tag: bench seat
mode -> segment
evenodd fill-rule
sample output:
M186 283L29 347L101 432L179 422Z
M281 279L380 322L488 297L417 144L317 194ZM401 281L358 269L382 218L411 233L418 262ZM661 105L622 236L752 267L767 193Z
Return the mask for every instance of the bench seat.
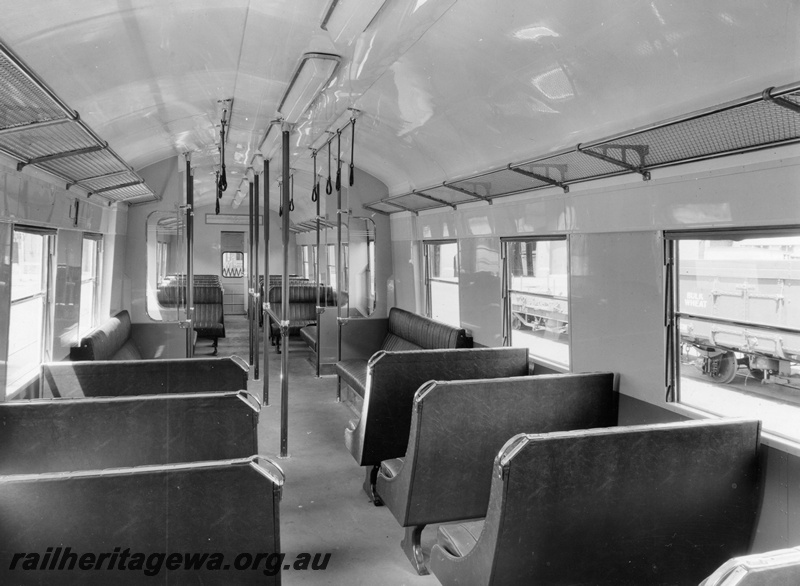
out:
M110 584L280 585L281 566L262 558L258 568L239 572L233 567L238 555L245 553L266 554L281 552L279 510L284 475L278 466L263 457L159 466L145 466L76 472L0 476L0 501L3 505L0 532L0 584L79 584L83 586L103 586ZM27 570L19 552L33 552L53 558L46 572ZM204 556L208 562L191 568L166 562L173 556ZM95 564L81 567L77 559L90 553ZM211 557L219 557L225 562L214 568Z
M401 546L419 574L427 574L421 545L421 533L426 525L484 517L488 506L494 457L512 434L521 433L537 433L616 426L618 417L617 377L612 373L546 375L472 380L431 381L420 388L414 397L409 436L404 458L382 461L376 483L377 494L407 532Z
M336 367L340 387L343 382L351 387L354 392L363 398L366 394L366 380L369 360L381 351L399 352L404 351L465 348L470 345L464 329L451 326L395 307L390 309L389 316L386 325L386 333L379 348L375 348L369 356L351 357L337 362Z
M131 337L131 323L128 311L122 310L111 317L102 324L90 332L80 340L79 346L70 348L70 359L74 361L101 360L142 360L142 353Z
M518 584L591 584L595 586L669 586L698 584L725 560L746 552L753 538L760 496L759 421L718 419L535 434L521 434L511 437L495 458L488 507L483 526L439 527L439 540L431 550L430 567L443 586L466 584L477 586Z
M734 558L725 563L710 576L699 585L701 586L797 586L800 582L800 547L795 547Z
M318 331L316 323L301 328L299 332L301 337L306 343L313 352L317 352L317 347Z
M128 361L114 361L106 360L46 363L41 366L40 387L43 397L90 397L219 392L234 392L247 388L249 369L243 359L237 356L182 359L151 359Z
M214 393L83 399L39 399L0 403L0 475L60 472L242 458L258 453L257 428L260 406L254 398L243 391L232 393Z

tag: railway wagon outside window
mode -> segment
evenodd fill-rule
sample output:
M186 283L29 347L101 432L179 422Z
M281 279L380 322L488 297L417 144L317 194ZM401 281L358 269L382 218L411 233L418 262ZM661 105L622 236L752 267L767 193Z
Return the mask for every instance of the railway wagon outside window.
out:
M9 325L9 350L6 387L7 396L11 395L29 382L37 374L41 362L47 359L47 326L50 320L49 314L52 265L51 256L53 233L20 227L15 227L12 250L11 303Z
M437 242L426 242L424 247L426 274L426 287L427 315L434 319L456 327L460 327L459 281L458 246L456 241L441 241Z
M102 250L102 241L100 235L84 234L82 249L80 306L79 325L79 338L83 336L96 326L97 305L100 279L99 270L100 264L100 254Z
M668 393L681 404L720 416L744 416L761 418L766 431L794 441L800 440L800 231L745 230L667 234L667 253Z
M503 240L504 274L504 326L506 345L517 347L526 347L532 357L550 366L568 370L570 366L569 325L569 269L568 247L566 237L549 238L514 239Z

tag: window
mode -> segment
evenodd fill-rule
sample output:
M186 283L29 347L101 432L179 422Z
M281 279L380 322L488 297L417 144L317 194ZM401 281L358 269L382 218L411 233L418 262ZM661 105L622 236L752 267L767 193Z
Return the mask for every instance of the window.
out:
M708 413L723 416L744 416L762 419L764 430L788 439L800 440L800 313L797 308L800 285L800 231L751 230L667 234L668 398Z
M244 265L245 261L244 253L240 252L223 252L222 257L222 278L236 278L243 277L245 273Z
M302 276L310 281L315 281L317 277L317 271L316 266L317 262L316 253L316 245L301 245L301 252Z
M555 238L535 238L503 241L504 269L505 278L504 289L504 326L506 344L515 347L527 347L532 357L546 364L568 370L570 366L569 325L569 274L567 241L565 237Z
M82 337L96 325L95 320L99 286L99 263L101 248L101 237L94 235L84 235L83 240L81 268L81 283L79 329L79 337Z
M429 317L460 328L459 283L458 246L456 241L447 241L445 242L425 243L427 296L427 312Z
M51 250L52 234L16 226L14 230L14 238L12 250L12 268L11 301L9 328L9 349L6 392L7 396L12 394L32 379L38 372L41 363L46 356L50 280L51 272Z
M336 244L327 244L327 274L328 282L332 289L336 291L337 282L336 259Z

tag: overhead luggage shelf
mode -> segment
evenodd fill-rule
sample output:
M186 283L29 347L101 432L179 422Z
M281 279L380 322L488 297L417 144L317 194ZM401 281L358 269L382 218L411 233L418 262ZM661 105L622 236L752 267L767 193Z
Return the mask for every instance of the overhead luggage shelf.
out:
M399 195L387 197L364 206L383 215L405 211L415 212L477 201L491 201L497 198L554 186L568 192L570 184L622 174L640 173L645 181L650 179L650 169L766 148L800 141L800 83L778 89L768 87L762 93L589 143L578 144L574 148L549 154L520 163L512 163L502 168Z
M64 180L68 190L76 185L86 189L90 197L96 195L110 202L141 203L158 199L142 178L84 123L76 112L70 108L9 50L0 42L0 151L18 161L16 169L21 170L27 166L34 166Z

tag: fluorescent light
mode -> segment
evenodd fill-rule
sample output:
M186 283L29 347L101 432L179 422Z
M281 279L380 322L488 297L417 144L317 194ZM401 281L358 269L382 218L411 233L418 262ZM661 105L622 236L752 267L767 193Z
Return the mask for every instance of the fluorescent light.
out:
M311 105L320 92L333 76L341 60L339 55L324 53L309 52L303 55L297 67L286 91L278 107L281 117L290 124L295 124Z
M331 0L320 25L322 29L328 31L334 42L344 41L349 45L367 28L388 0Z

